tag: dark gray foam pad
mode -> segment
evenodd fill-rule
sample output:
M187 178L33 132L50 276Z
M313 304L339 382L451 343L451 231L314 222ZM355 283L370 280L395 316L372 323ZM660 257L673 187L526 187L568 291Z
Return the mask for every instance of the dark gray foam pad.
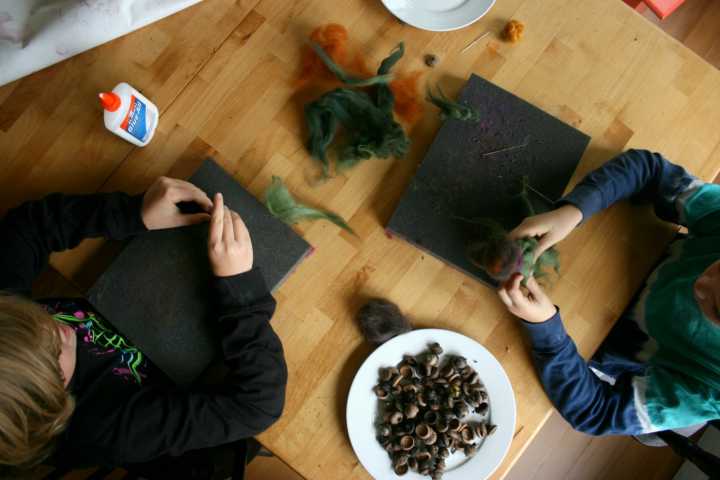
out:
M99 312L138 347L175 382L186 386L198 377L219 352L218 340L214 335L212 297L210 289L211 274L207 256L207 241L208 223L184 228L147 232L132 239L88 292L89 299ZM241 215L249 230L252 238L255 264L261 268L269 287L275 290L311 250L311 246L285 224L270 215L266 208L211 159L207 159L189 180L211 196L222 191L226 204Z
M470 263L465 254L467 245L480 236L480 228L472 220L485 217L496 219L508 229L518 224L528 213L518 197L522 176L528 176L530 185L542 194L531 193L530 199L536 211L545 210L561 196L591 138L524 100L473 74L459 95L459 102L475 106L480 111L480 122L474 123L450 119L444 122L388 224L388 230L483 282L494 286L494 282L481 270ZM524 144L528 146L487 156L482 154Z

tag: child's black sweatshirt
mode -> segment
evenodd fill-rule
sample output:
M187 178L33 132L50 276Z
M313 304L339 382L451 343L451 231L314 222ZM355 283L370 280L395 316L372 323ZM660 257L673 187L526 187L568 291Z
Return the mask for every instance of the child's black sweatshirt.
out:
M68 388L77 402L68 428L60 435L54 458L63 464L80 465L116 465L147 461L166 454L177 455L187 451L227 443L258 434L278 419L283 409L287 372L281 343L269 323L276 306L258 268L237 276L214 279L217 301L217 327L222 337L222 350L229 372L221 384L183 389L174 386L138 349L116 332L84 300L58 300L43 302L56 319L71 325L78 334L77 366ZM33 280L47 264L50 252L71 249L87 237L125 238L146 231L140 212L143 197L114 193L89 195L51 195L39 201L26 203L8 213L0 223L0 289L13 294L29 295Z

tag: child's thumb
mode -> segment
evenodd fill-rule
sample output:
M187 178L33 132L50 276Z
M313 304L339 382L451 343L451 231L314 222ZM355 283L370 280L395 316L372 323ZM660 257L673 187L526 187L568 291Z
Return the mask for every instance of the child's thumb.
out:
M536 248L534 252L534 261L536 262L543 253L551 247L553 246L553 240L548 233L539 238L539 240Z

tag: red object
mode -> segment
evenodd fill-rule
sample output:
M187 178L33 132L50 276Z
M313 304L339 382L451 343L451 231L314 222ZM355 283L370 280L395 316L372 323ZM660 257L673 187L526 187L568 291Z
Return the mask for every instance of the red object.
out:
M128 131L128 127L130 119L131 114L133 114L135 109L136 101L136 100L135 96L131 96L130 106L128 110L126 115L121 124L121 128ZM119 102L118 105L119 107Z
M113 112L117 110L120 107L121 103L119 96L112 92L104 92L99 94L100 101L104 109Z
M643 12L646 7L645 3L641 0L623 0L625 3L635 10L639 12Z
M679 6L683 4L685 0L645 0L645 2L650 9L661 19L664 19L676 10Z
M641 12L648 6L660 19L664 19L676 10L679 6L683 4L685 0L622 0L628 5L637 11Z

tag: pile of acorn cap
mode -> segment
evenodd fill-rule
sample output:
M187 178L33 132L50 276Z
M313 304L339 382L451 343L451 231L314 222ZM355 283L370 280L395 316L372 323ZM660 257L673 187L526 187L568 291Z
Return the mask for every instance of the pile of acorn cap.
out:
M381 404L381 420L378 426L377 439L391 457L393 469L397 475L405 475L410 469L439 480L445 469L445 459L458 450L469 456L476 452L482 439L495 431L496 426L485 422L468 422L464 420L472 411L481 415L486 419L489 412L488 395L477 373L463 357L446 355L442 358L443 349L438 343L432 343L428 350L416 356L406 355L396 367L382 368L379 373L379 383L374 387L374 391Z

